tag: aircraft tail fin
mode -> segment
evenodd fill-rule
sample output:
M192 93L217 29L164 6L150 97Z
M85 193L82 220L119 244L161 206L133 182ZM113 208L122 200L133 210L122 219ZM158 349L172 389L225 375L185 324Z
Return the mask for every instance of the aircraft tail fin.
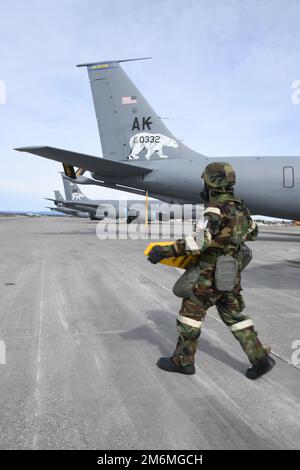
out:
M120 63L138 59L129 59L112 61L80 64L77 67L87 67L94 104L98 125L103 154L103 157L110 160L176 158L181 157L181 142L176 139L131 80L120 65Z
M61 191L55 190L54 192L54 196L55 200L60 201L58 202L63 202L64 200L64 198L60 192Z
M74 201L84 202L88 202L91 200L85 196L82 192L78 185L74 182L73 182L62 172L61 172L65 193L66 202L67 201L71 201L76 202Z

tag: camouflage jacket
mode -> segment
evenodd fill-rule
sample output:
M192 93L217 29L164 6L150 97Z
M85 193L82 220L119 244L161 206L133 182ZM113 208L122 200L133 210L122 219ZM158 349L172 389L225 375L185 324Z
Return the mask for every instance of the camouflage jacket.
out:
M174 245L166 247L166 256L176 257L186 255L200 255L201 259L209 263L214 263L217 257L223 254L228 254L235 256L238 252L243 241L250 240L255 240L258 233L258 228L256 224L252 219L249 211L242 200L238 199L231 193L219 193L217 196L210 200L204 212L204 221L198 220L194 232L182 239L176 241Z

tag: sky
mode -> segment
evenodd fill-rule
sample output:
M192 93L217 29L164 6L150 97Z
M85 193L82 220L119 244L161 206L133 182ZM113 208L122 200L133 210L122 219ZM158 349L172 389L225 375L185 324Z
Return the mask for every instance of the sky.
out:
M85 68L75 68L77 63L152 56L154 60L125 63L124 69L160 116L173 118L165 122L176 137L195 150L212 157L231 155L300 155L300 99L292 99L293 87L300 78L300 2L296 0L74 0L45 0L41 1L1 0L0 8L0 83L5 83L6 95L5 104L0 104L0 210L43 210L46 204L42 197L52 197L54 189L63 189L59 174L62 165L36 156L14 151L15 146L47 145L101 156L101 149L89 84ZM99 199L125 197L124 193L97 187L82 187L87 196Z

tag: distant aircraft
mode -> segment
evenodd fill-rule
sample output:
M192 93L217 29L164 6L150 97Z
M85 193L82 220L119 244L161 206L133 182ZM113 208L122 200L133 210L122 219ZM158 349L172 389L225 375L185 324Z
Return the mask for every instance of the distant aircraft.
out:
M46 146L32 147L22 147L15 150L27 152L72 165L91 172L95 184L111 188L143 194L148 190L149 196L171 203L185 203L198 204L203 202L200 195L203 184L200 177L206 165L213 160L222 160L231 163L237 174L236 194L245 200L252 213L281 218L300 219L300 157L271 157L262 156L209 158L190 149L173 135L125 73L120 64L134 59L101 62L79 64L87 67L96 114L103 154L102 158ZM77 177L77 183L90 184L82 174ZM157 75L153 82L157 88Z
M45 208L49 209L54 212L58 212L67 215L75 217L85 218L89 218L89 213L80 211L64 206L64 204L66 200L58 190L54 190L54 199L50 198L45 198L43 199L48 200L54 202L55 207L47 207Z
M63 182L65 194L65 199L59 191L54 191L55 199L45 198L47 200L53 201L56 207L51 209L71 215L82 217L88 217L92 220L102 220L107 217L114 216L118 219L123 217L129 223L137 219L142 222L145 220L145 201L141 200L132 200L124 201L120 204L120 200L94 200L86 197L74 180L69 179L63 172L61 174ZM162 205L157 201L149 201L148 221L159 219L159 213L163 217L169 215L166 204Z
M46 208L51 210L51 211L60 213L71 216L76 217L85 218L89 218L89 214L87 213L74 210L73 210L69 208L58 205L59 206L53 207L46 206Z
M31 212L28 212L24 214L27 216L30 217L40 217L40 214Z

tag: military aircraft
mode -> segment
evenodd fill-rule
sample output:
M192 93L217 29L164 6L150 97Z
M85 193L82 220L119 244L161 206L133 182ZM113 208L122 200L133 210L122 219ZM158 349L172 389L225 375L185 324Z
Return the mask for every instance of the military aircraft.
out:
M75 181L66 176L65 173L61 172L65 194L65 199L59 191L54 191L55 196L54 199L44 198L55 203L56 208L49 208L52 210L75 216L84 217L88 217L92 220L102 220L107 217L120 218L126 219L128 224L138 219L141 223L145 221L146 206L144 200L126 200L120 202L119 200L97 200L89 199L81 190ZM159 203L158 201L149 201L148 216L148 221L158 220L159 218L166 218L169 214L168 205Z
M51 201L54 203L55 207L47 207L45 208L52 210L50 211L62 213L66 215L83 218L87 218L89 217L89 213L76 210L69 207L63 206L66 201L66 200L58 190L54 190L54 199L50 198L45 198L43 199Z
M121 63L139 59L129 59L79 64L78 67L87 67L98 125L103 154L103 158L47 146L29 147L15 149L72 165L90 171L95 184L111 188L143 194L147 191L150 196L171 203L202 203L200 194L203 189L200 177L206 165L211 161L216 160L213 156L209 158L192 150L173 135L123 70ZM228 157L216 158L231 163L235 170L237 177L236 194L244 199L252 213L274 217L293 219L299 219L300 211L300 157L295 157L260 156ZM77 179L78 183L89 184L84 176L80 175Z
M74 210L71 209L66 207L60 206L59 205L55 207L46 206L46 208L51 210L51 211L60 213L74 217L85 218L89 218L89 214L87 213Z

